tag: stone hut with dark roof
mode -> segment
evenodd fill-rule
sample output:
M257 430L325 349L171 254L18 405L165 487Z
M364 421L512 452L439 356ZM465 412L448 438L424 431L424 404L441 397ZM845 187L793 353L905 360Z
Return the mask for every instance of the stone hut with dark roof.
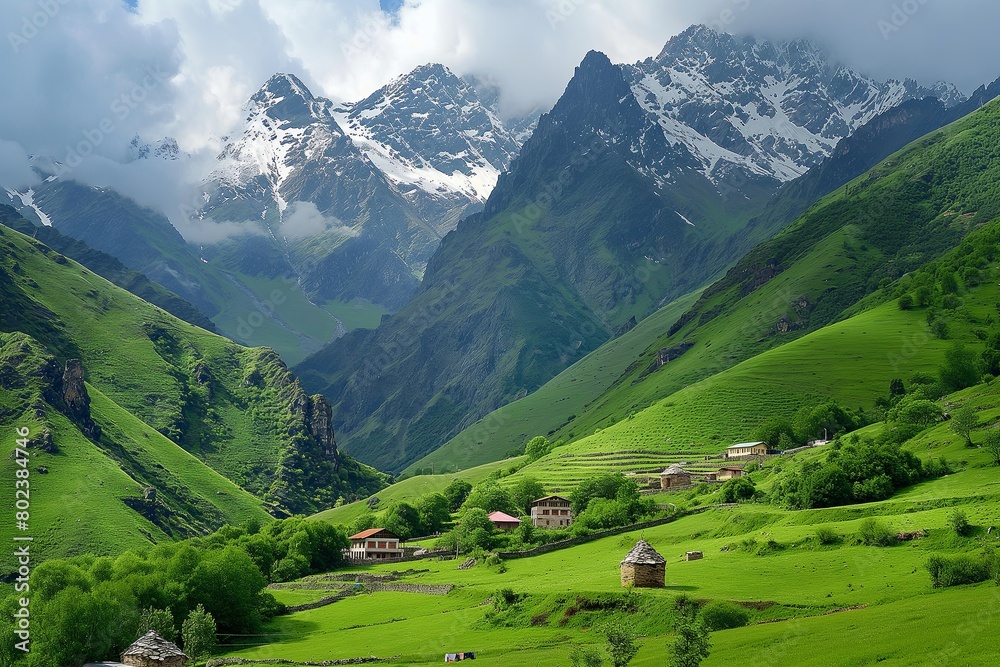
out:
M692 484L692 477L690 473L680 465L674 464L665 469L660 475L661 488L665 490L691 486Z
M150 630L127 649L121 656L121 663L134 667L184 667L188 660L188 656L182 652L178 646L160 636L154 630Z
M646 540L640 540L621 562L621 580L622 586L653 588L661 588L665 586L665 560Z

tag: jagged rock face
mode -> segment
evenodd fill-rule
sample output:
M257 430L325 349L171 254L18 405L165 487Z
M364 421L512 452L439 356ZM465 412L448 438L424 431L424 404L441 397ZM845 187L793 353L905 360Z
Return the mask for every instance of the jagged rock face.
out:
M309 400L309 411L307 417L307 423L310 432L322 448L325 457L336 465L338 462L336 441L333 426L332 409L325 397L321 395L314 395Z
M84 368L82 362L78 359L70 359L66 363L61 380L61 397L64 411L81 429L87 435L93 439L99 438L100 430L91 417L90 406L90 399L84 383Z
M670 142L684 144L698 160L700 170L713 181L767 177L784 182L794 179L830 155L836 144L873 118L908 99L938 96L947 107L957 105L966 99L952 84L939 83L928 89L911 80L880 82L834 62L823 50L805 40L779 43L719 33L703 26L694 26L669 41L657 57L622 67L636 99L663 130ZM671 174L651 168L646 171L664 184L672 182Z

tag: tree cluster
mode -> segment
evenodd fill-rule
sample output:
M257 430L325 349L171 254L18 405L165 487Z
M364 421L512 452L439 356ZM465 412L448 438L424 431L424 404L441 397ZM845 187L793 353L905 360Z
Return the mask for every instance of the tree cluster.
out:
M115 658L149 628L172 640L180 635L193 656L211 650L216 631L224 635L251 634L282 608L266 589L267 583L330 569L342 563L342 551L348 544L343 533L329 524L296 518L260 526L226 527L211 535L175 543L162 544L142 552L128 551L116 557L82 556L44 561L34 571L30 580L32 645L27 657L4 652L14 643L6 641L11 626L0 624L0 664L29 666L76 665ZM14 594L0 605L4 617L10 620L19 594ZM206 627L214 628L209 639Z

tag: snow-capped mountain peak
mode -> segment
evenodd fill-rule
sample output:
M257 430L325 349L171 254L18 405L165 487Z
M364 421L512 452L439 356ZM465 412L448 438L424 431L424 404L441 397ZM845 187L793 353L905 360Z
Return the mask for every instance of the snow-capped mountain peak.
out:
M475 88L440 64L427 64L397 78L364 100L339 106L334 112L334 116L368 158L386 174L404 196L419 208L425 208L434 199L460 197L473 203L485 201L495 185L499 175L519 152L520 144L507 129L491 107L480 99Z
M837 143L877 115L909 99L931 96L938 97L948 106L965 100L955 87L941 82L928 89L911 80L880 82L835 62L823 49L806 40L781 43L717 32L704 26L694 26L669 41L657 57L622 67L636 100L660 126L671 145L684 145L699 162L704 175L716 182L737 171L748 177L773 178L783 182L794 179L830 155ZM646 169L656 180L669 181L665 176Z
M138 160L150 159L177 160L181 158L181 151L176 140L171 137L166 137L158 141L151 143L146 143L137 135L131 141L128 150L128 156L127 161L132 162Z

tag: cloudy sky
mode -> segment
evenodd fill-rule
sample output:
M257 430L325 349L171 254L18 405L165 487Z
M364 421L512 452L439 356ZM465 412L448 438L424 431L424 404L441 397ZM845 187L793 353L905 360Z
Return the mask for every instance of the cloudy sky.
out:
M823 43L847 64L881 78L911 76L925 82L946 79L969 91L1000 76L1000 42L992 35L1000 20L1000 3L984 0L518 0L246 0L2 0L0 22L6 33L0 52L0 88L8 95L0 111L0 184L14 185L30 178L24 155L37 152L61 159L84 139L94 146L94 155L118 160L135 133L150 138L174 136L189 153L210 155L219 148L218 138L239 121L241 103L275 71L295 72L317 93L339 100L360 100L391 78L426 62L442 62L458 73L476 73L494 79L504 91L505 108L512 113L553 103L588 49L600 49L618 63L656 55L666 40L696 21L731 32L786 39L808 37ZM80 171L93 181L115 181L115 166L97 162Z

